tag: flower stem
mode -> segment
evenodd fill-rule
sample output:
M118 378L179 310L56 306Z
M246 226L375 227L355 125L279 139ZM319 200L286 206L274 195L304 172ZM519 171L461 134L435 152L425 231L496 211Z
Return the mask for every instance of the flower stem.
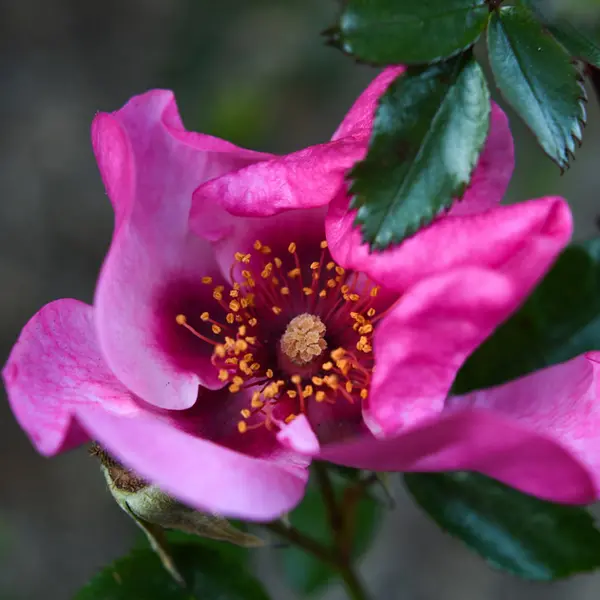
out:
M351 529L352 524L346 522L347 516L339 505L337 500L327 467L323 462L314 461L313 466L314 470L327 513L330 527L335 546L338 563L338 570L351 600L369 600L366 592L352 565L351 555L352 543L352 536L347 534Z

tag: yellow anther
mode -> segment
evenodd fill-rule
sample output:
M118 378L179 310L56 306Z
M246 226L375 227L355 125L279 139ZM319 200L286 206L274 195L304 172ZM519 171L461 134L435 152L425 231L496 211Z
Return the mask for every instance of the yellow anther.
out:
M367 312L367 316L371 318L376 314L376 310L374 308L370 308Z
M315 270L319 268L320 264L320 263L315 261L311 263L310 268L311 270Z
M226 351L225 346L221 345L217 345L215 348L214 353L217 357L221 358L225 357L226 353Z
M345 388L348 393L351 393L353 389L353 384L349 381L347 381L345 385Z
M267 369L265 374L267 378L272 379L274 375L274 373L272 369Z
M278 286L280 282L278 278L274 276L273 276L271 280L271 282L274 286Z
M338 275L344 275L345 273L345 269L339 266L337 266L336 265L335 270Z
M242 261L244 257L244 254L240 252L236 252L234 255L234 259L239 262L243 262Z
M213 333L216 334L218 334L222 332L222 328L219 326L215 324L213 324L211 328Z
M309 385L306 385L303 391L303 395L306 397L310 397L313 393L313 386Z
M338 379L336 375L329 375L324 377L325 384L332 389L336 390L338 388L339 382L338 384Z
M239 367L240 369L244 374L249 376L253 374L252 370L251 370L247 361L246 360L242 360L241 362L240 360Z
M293 242L289 244L288 248L288 252L292 254L294 254L295 253L297 248L295 243Z
M263 246L261 250L262 253L267 255L271 253L271 248L268 246Z
M264 405L264 401L263 403L260 399L260 392L254 392L252 396L251 403L252 408L262 408Z
M231 384L228 388L228 390L232 393L236 393L240 391L240 386L239 386L235 384Z
M372 324L367 324L360 327L359 332L361 334L367 334L372 332L373 331L373 327Z
M247 326L243 325L238 328L238 334L243 337L244 336L246 335L246 327Z
M246 342L253 345L256 344L257 338L253 336L247 336L246 338Z
M288 415L284 420L285 423L288 424L292 422L296 417L296 415L292 413L293 414Z
M257 325L258 321L257 319L253 317L248 322L248 323L251 327L255 327Z
M300 276L301 272L299 268L294 268L288 272L288 276L293 279Z
M226 319L227 323L232 324L234 323L235 319L235 317L233 313L229 313L226 315Z
M360 298L359 294L354 293L349 295L349 299L354 302L357 302Z
M372 297L376 297L378 294L380 289L379 286L374 286L370 291L370 296Z
M213 291L213 298L217 300L222 300L223 296L222 293L215 288Z
M246 419L248 419L251 415L251 411L247 409L242 409L240 412L242 416Z
M307 287L304 287L303 289L303 293L307 296L311 295L314 293L312 289Z
M220 369L218 375L219 380L225 382L223 381L227 381L229 379L229 375L228 371L224 369Z
M368 396L368 392L367 389L363 389L360 391L360 395L361 399L365 400Z
M326 290L321 290L319 293L319 297L323 298L327 296L327 294Z
M328 279L326 283L327 287L331 288L335 288L337 284L337 282L333 279Z
M234 345L235 353L239 354L246 351L248 348L248 343L244 340L239 339L235 341Z
M178 314L175 319L177 323L177 324L182 325L186 323L187 321L187 320L186 316L182 314Z
M281 314L282 310L281 308L277 306L273 306L272 309L273 313L277 315Z
M332 351L330 355L333 360L336 361L340 360L344 355L345 353L345 349L340 347Z
M282 260L280 258L276 257L273 258L274 262L277 268L281 268L282 264Z
M289 295L290 293L290 291L288 287L282 287L280 291L282 295Z
M254 372L259 370L260 368L260 364L257 362L255 362L250 365L251 370Z
M328 246L327 240L326 242L325 240L320 242L320 248L322 249L326 249Z
M235 298L239 297L239 290L235 289L231 289L229 293L230 297Z
M235 313L239 311L241 307L240 302L236 300L232 300L229 304L229 309Z
M291 380L294 384L298 385L301 383L301 379L300 375L296 374L295 374L291 376Z
M333 367L333 363L329 361L324 363L323 362L322 368L323 370L328 371L332 369Z
M319 386L323 385L323 381L324 382L322 378L315 376L313 376L311 380L314 385Z
M200 316L201 320L203 321L207 321L210 317L209 313L207 312L203 312Z
M287 390L287 392L286 392L289 397L293 399L297 397L297 391L293 390Z
M201 280L203 284L211 284L213 280L212 277L208 276L205 276L204 278L203 276Z
M240 386L243 385L244 381L244 380L242 377L238 376L234 376L233 380L233 384Z
M326 399L326 395L325 392L321 391L317 391L315 395L315 400L318 402L322 402Z
M236 365L238 362L238 358L234 356L235 357L228 357L225 361L226 364L231 364Z
M252 278L252 273L248 270L242 270L242 275L245 279L249 279Z
M242 261L244 264L248 264L250 262L251 258L251 254L250 253L243 255Z
M341 286L341 291L344 295L348 293L350 289L348 285L344 284L346 285Z
M237 426L238 428L239 433L244 433L247 431L248 427L246 422L242 421L240 421Z
M262 243L259 241L261 240L256 240L253 245L253 248L258 251L261 250L262 246Z
M326 268L329 272L330 271L335 268L336 265L335 262L331 261L326 264Z

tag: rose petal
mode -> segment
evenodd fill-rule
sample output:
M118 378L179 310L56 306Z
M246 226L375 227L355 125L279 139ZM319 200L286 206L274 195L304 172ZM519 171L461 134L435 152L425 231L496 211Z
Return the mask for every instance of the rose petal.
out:
M175 315L162 315L163 306L178 303L165 301L165 293L177 288L181 282L199 281L202 276L219 276L209 243L189 233L188 222L192 191L203 181L262 159L266 156L241 149L211 137L186 132L181 124L172 94L166 91L153 91L134 98L113 115L101 114L96 117L92 129L93 145L104 183L115 208L116 224L112 243L99 280L95 301L97 324L101 347L112 370L134 393L157 406L182 409L195 402L199 382L212 388L220 385L207 355L196 357L194 369L179 357L172 357L160 338L167 318L174 324Z
M27 433L40 453L50 455L69 449L87 441L87 436L73 420L73 413L78 407L88 405L96 406L100 405L118 414L130 414L138 410L137 405L130 393L115 377L104 362L95 339L92 307L76 300L66 299L53 302L42 308L25 326L10 355L3 372L3 377L12 409L20 425Z
M462 268L425 280L413 288L390 310L377 327L374 337L375 370L369 392L368 403L364 409L365 422L376 435L393 435L423 419L439 413L443 408L445 399L460 366L468 356L518 304L522 297L507 278L491 271L473 268Z
M510 419L530 429L533 433L545 436L571 451L588 469L595 482L596 489L600 489L600 387L600 352L591 352L561 364L547 368L503 385L461 396L448 398L448 406L452 411L468 408L485 409Z
M379 471L425 472L467 470L479 472L499 480L526 493L555 502L578 504L586 504L597 500L600 495L597 479L592 477L589 470L569 451L554 441L502 415L481 410L462 410L458 412L449 412L423 422L396 437L380 440L366 436L347 443L324 448L318 458L351 467Z
M367 246L359 244L360 235L355 229L348 235L348 228L332 217L332 208L327 218L327 237L333 257L342 266L365 272L375 281L400 293L429 275L464 266L484 267L503 273L512 279L520 279L523 285L530 285L538 280L570 238L572 231L572 220L568 204L561 198L549 197L509 206L501 206L480 214L442 218L393 249L378 253L369 254Z

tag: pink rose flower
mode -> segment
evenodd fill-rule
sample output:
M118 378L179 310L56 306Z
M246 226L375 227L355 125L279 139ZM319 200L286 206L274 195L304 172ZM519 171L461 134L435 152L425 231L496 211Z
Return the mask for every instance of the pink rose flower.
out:
M53 455L93 438L130 468L183 501L202 510L252 520L270 520L291 509L303 495L311 455L359 467L410 470L475 469L540 496L570 502L584 502L596 496L589 453L572 441L574 416L558 411L546 419L548 405L531 400L525 408L504 388L448 400L452 380L468 355L522 302L570 238L572 221L565 201L550 197L513 206L498 207L513 169L513 146L505 115L494 105L489 137L467 193L449 212L396 248L371 256L353 228L344 181L347 170L366 153L376 100L400 69L389 69L376 79L352 108L330 141L281 157L240 149L225 141L184 130L170 91L153 91L134 98L114 114L98 114L92 128L94 150L115 215L114 236L99 279L93 307L68 299L47 304L24 328L2 373L16 418L42 454ZM519 386L519 398L539 389L527 379L506 386ZM564 387L583 374L561 367Z

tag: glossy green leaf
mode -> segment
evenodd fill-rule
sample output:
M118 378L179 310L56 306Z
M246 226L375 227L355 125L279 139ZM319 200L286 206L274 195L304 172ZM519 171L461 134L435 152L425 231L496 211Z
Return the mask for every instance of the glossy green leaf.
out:
M283 559L284 573L290 586L298 592L307 595L315 594L337 576L336 571L298 548L290 547L284 551ZM366 550L374 534L381 508L379 504L369 496L361 495L360 499L348 494L344 497L344 489L349 489L352 485L340 478L333 478L334 484L338 499L343 502L346 509L353 515L354 531L353 555L356 559ZM323 501L316 485L311 480L303 501L290 515L292 525L306 534L325 544L332 544L329 525Z
M345 4L338 23L326 32L331 43L361 60L379 64L412 64L427 63L450 57L471 46L481 34L488 20L489 10L485 0L365 0L349 0Z
M492 566L530 580L544 581L558 579L600 567L600 535L592 517L584 508L552 504L523 494L504 485L480 475L469 473L438 473L434 474L407 474L404 479L408 490L419 505L442 529L459 539L484 558Z
M520 0L523 4L532 10L535 15L553 35L566 49L571 56L584 61L600 68L600 28L596 25L591 27L587 24L582 22L581 18L575 19L564 14L558 14L550 10L549 7L533 0Z
M350 173L352 201L352 208L357 208L356 223L361 228L363 239L374 249L382 250L394 243L398 243L432 221L439 213L450 206L455 198L462 195L468 184L488 131L490 110L489 91L481 68L469 53L446 62L411 70L396 80L382 97L376 113L368 155L365 160L357 164Z
M453 388L454 393L463 393L500 384L539 369L568 360L584 352L600 348L600 238L581 244L573 244L563 252L553 267L521 308L473 353L459 372Z
M187 584L185 588L179 585L162 567L159 559L151 550L137 549L127 556L116 561L96 576L76 595L74 600L208 600L268 600L268 596L261 585L243 566L232 560L226 560L223 556L197 544L173 544L171 550L173 557L178 569L182 574Z
M543 27L524 6L506 6L493 13L488 30L488 47L490 62L498 88L533 132L544 150L562 169L567 168L577 146L581 142L583 126L586 118L584 103L586 96L580 74L563 48Z

